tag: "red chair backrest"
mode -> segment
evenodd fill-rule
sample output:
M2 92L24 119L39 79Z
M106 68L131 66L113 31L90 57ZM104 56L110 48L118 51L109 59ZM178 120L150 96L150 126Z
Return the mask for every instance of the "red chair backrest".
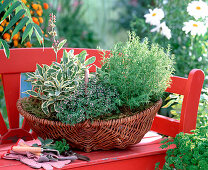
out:
M25 120L22 126L23 127L19 128L19 114L16 107L16 102L20 96L20 77L21 73L28 72L34 72L36 68L36 64L51 64L55 59L55 54L51 48L45 48L44 50L41 48L34 48L28 49L11 49L10 52L11 52L10 59L6 59L3 50L0 50L0 73L2 76L3 85L8 117L10 129L7 129L6 125L0 113L0 135L6 139L12 135L22 134L24 130L24 132L27 137L30 128ZM156 116L152 126L152 130L165 135L174 136L180 132L189 132L196 127L196 121L199 101L204 79L204 74L201 70L195 69L190 72L190 73L188 78L184 78L173 76L171 86L165 91L180 94L184 96L181 113L181 117L180 121L163 116L159 115ZM95 65L99 67L101 66L100 63L102 57L99 51L94 49L74 49L75 54L79 54L82 50L86 50L88 54L88 57L95 56L96 60ZM58 53L58 60L59 62L62 55L63 49ZM96 68L93 65L90 69L91 72L95 72ZM11 140L3 140L1 139L0 143L7 143ZM66 48L67 52L72 48ZM19 130L19 133L16 131ZM19 136L15 137L18 138Z

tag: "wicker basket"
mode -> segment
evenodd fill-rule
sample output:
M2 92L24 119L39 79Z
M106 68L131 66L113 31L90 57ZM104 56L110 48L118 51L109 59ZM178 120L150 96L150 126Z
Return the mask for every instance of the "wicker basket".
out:
M89 152L93 150L107 150L115 148L123 149L130 145L140 142L144 135L150 130L153 120L155 116L162 104L162 100L157 101L153 106L133 116L128 117L119 119L115 119L106 121L102 120L95 120L92 124L89 120L82 123L75 124L74 126L67 125L60 122L43 119L38 118L30 114L22 109L21 100L23 99L19 99L17 103L17 107L21 115L23 115L29 124L32 130L37 133L37 135L43 138L60 139L65 138L68 142L72 148L76 148L86 151L84 152Z

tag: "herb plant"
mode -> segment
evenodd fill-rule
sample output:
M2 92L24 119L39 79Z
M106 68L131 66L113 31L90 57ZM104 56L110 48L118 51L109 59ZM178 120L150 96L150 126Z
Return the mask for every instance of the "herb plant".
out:
M204 126L202 126L198 129L193 131L195 133L191 134L185 134L181 132L181 133L177 134L174 140L175 141L168 141L168 139L164 140L162 145L161 148L167 148L171 145L174 144L176 147L173 149L169 149L166 154L167 154L165 159L166 161L163 167L164 170L184 169L191 170L207 170L208 168L208 139L207 141L208 135L208 125ZM159 163L156 164L156 169L159 169Z
M105 73L105 78L109 81L110 85L115 86L119 94L120 94L121 104L131 109L136 109L157 100L161 97L163 93L170 83L170 77L173 72L173 58L170 54L170 49L168 48L165 53L163 48L156 44L149 45L147 39L140 43L139 37L136 37L134 33L129 33L129 40L125 43L120 43L116 44L109 54L105 53L103 57L101 72Z
M100 119L106 116L112 115L112 113L119 113L118 107L119 99L119 95L116 89L103 81L102 81L97 77L92 77L89 81L87 85L87 92L84 83L80 84L80 85L75 93L69 97L67 101L62 101L57 109L57 116L59 120L65 123L69 124L73 124L81 122L87 119L91 119L100 118Z
M56 30L56 19L55 15L51 14L50 15L49 25L51 28L50 34L53 42L52 47L56 55L56 62L53 62L50 66L43 64L43 68L37 63L37 70L33 73L27 73L29 83L30 81L34 89L24 92L42 101L41 107L44 113L48 114L57 110L60 101L67 100L71 95L77 88L83 77L85 70L89 68L89 65L95 61L95 57L91 57L86 60L87 52L83 50L79 55L74 55L73 49L68 52L64 49L63 56L60 63L57 62L57 54L59 50L63 47L67 40L63 40L60 42L56 39L57 35Z
M72 50L71 49L68 53L65 49L63 53L63 58L62 58L60 63L56 62L53 62L50 66L46 65L41 66L37 64L37 68L35 72L33 73L27 73L28 77L27 81L31 82L32 86L33 86L33 90L29 90L24 93L26 93L42 101L42 103L41 107L43 111L45 114L49 114L49 110L53 112L58 109L57 108L61 100L67 100L71 95L77 88L84 74L84 70L87 69L87 66L95 61L95 57L88 58L85 62L85 59L87 55L86 51L82 51L79 55L74 55L74 51Z

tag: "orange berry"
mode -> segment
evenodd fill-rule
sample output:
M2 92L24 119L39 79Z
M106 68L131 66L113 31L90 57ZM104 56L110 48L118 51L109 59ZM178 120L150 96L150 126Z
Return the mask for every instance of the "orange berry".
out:
M30 9L30 14L33 15L35 13L31 10Z
M0 26L0 32L2 32L4 30L2 26Z
M45 34L46 39L48 36L48 34Z
M39 17L39 22L42 23L43 23L43 18L41 17Z
M24 32L26 28L25 25L22 29L23 33Z
M43 12L42 10L37 10L36 12L38 16L42 16Z
M47 3L43 3L44 10L45 8L46 10L50 7L49 6Z
M32 44L28 41L26 44L27 47L30 48L32 47Z
M28 9L30 6L31 5L27 5Z
M37 4L39 10L42 10L42 6L39 4Z
M12 39L15 40L17 40L19 38L19 34L18 33L14 35Z
M32 8L36 10L38 10L38 5L36 4L32 4Z
M27 2L26 0L22 0L22 1L25 5Z
M18 40L15 40L13 41L14 47L17 47L19 43L18 44Z
M5 33L3 36L3 39L7 41L9 41L11 36L10 35L9 33Z
M35 22L38 26L39 24L39 22L37 18L36 17L32 17L34 24Z

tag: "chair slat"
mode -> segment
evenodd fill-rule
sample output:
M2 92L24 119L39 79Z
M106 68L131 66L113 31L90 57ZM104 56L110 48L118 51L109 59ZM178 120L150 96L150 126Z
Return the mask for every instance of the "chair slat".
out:
M34 48L28 49L10 49L10 54L11 52L10 58L9 60L5 58L2 57L0 60L0 66L1 64L0 70L0 74L7 73L17 73L30 72L34 72L36 68L36 64L45 64L50 65L54 60L55 62L55 54L51 48L45 48L44 51L40 48ZM77 54L84 50L86 50L88 54L87 58L91 57L92 56L96 56L96 60L94 64L95 65L99 67L101 66L100 64L101 56L100 51L99 51L95 49L73 49L75 54ZM63 53L63 49L58 52L58 61L60 61L60 57L61 59ZM95 72L97 67L93 66L90 69L91 72ZM3 50L0 50L0 56L4 56L4 54ZM72 49L70 48L64 48L68 51Z
M8 133L8 130L5 122L1 113L0 111L0 135L4 135L7 131Z
M172 118L170 118L160 115L156 115L156 117L154 119L151 129L152 130L161 134L170 136L175 137L179 132L179 127L180 123L179 121Z
M166 90L166 92L180 94L180 95L184 95L185 93L186 86L187 80L187 78L177 77L178 76L175 76L171 77L172 81L170 87L169 86Z
M16 103L20 96L20 75L19 73L17 74L2 74L2 79L4 91L5 98L7 110L7 112L10 128L19 128L19 113L17 110Z
M183 101L182 106L180 121L180 131L187 133L196 128L197 115L199 102L200 98L201 90L203 86L204 78L205 77L203 72L201 70L197 69L193 69L189 74L189 75L186 87Z
M25 118L23 121L22 128L27 131L29 131L31 129L29 125L26 120Z

